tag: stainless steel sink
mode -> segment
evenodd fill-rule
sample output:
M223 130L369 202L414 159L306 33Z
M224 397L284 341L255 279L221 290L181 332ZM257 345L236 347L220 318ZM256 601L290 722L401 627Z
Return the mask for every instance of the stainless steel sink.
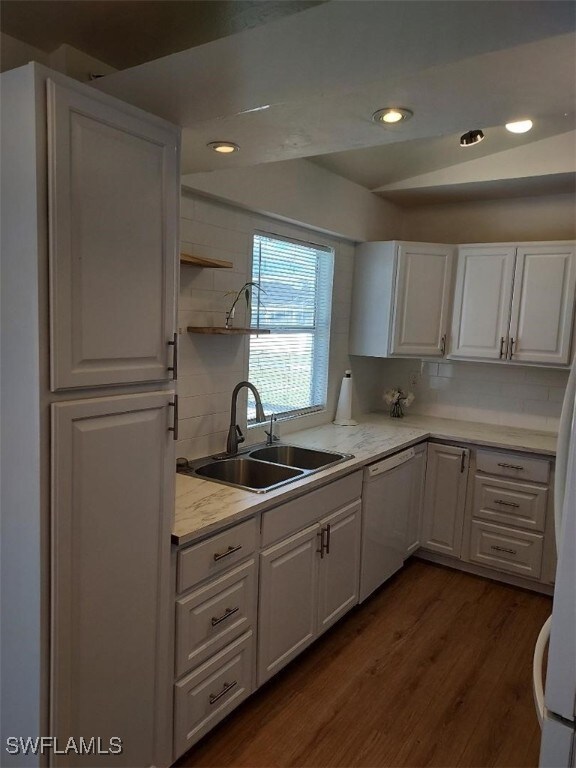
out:
M208 459L189 461L185 459L178 459L176 468L179 473L193 477L198 477L256 493L264 493L312 474L355 457L350 453L339 453L290 445L279 444L267 446L260 445L251 447L235 456L219 456Z
M302 470L287 466L260 461L243 457L214 461L195 468L195 474L202 477L238 487L260 492L270 490L292 480L297 479L305 474Z
M282 465L308 470L319 470L340 462L346 458L350 458L350 455L322 450L311 449L290 445L280 444L252 450L249 454L251 458L257 459Z

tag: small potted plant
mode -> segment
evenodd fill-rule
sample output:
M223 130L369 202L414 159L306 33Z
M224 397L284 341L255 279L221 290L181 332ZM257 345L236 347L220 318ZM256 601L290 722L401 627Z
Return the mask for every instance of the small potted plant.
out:
M264 292L264 291L258 283L251 281L247 281L239 290L238 292L230 291L225 294L225 296L234 295L235 297L230 308L226 313L226 319L225 326L227 329L232 328L237 304L241 297L244 297L246 304L248 322L250 322L252 293L254 289Z
M405 393L399 388L384 391L383 399L389 407L390 411L390 416L396 418L402 418L404 415L404 409L410 406L414 399L414 394L410 392Z

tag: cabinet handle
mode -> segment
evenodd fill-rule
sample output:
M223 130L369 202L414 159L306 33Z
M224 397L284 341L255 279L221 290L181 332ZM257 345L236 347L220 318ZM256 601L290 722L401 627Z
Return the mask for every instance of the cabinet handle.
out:
M493 503L500 505L515 508L519 508L520 506L519 504L505 501L503 500L498 499L493 501L495 502Z
M229 692L233 688L237 685L237 681L234 681L230 683L225 682L223 689L219 693L210 695L209 700L210 705L212 705Z
M330 554L331 531L331 525L327 523L326 530L326 554Z
M499 358L502 359L505 355L504 356L504 351L505 337L502 336L500 340L500 345Z
M520 465L515 465L507 463L499 463L497 464L499 467L517 470L524 470L524 467Z
M173 425L167 429L173 433L173 438L176 442L178 439L178 428L179 424L178 413L178 395L174 395L174 401L167 404L174 409Z
M462 451L461 460L461 468L460 470L462 474L465 470L466 450L464 450Z
M230 545L225 552L221 553L215 553L213 556L214 561L218 561L242 549L242 545Z
M441 338L441 343L440 347L441 355L444 356L446 351L447 334L443 334Z
M168 345L173 347L173 361L172 366L167 368L167 372L172 372L172 379L177 381L178 375L178 334L176 331L173 335L173 340L168 342Z
M315 551L320 554L321 559L325 558L324 557L324 535L325 529L323 526L320 531L316 535L320 538L320 548Z
M512 360L513 355L514 351L514 346L516 342L515 338L510 338L510 342L508 359Z
M503 552L514 555L518 554L516 550L515 550L495 545L491 545L491 549L496 551Z
M235 607L233 608L227 608L222 616L218 617L212 617L211 622L212 627L216 626L230 617L239 611L239 607Z

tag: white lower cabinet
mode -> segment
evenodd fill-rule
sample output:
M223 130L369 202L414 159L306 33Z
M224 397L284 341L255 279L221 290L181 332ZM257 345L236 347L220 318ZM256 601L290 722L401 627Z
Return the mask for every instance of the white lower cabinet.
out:
M254 669L258 563L254 556L257 545L258 526L255 518L236 525L205 540L179 550L176 556L175 649L174 721L174 761L195 743L254 690Z
M429 443L428 449L424 509L423 513L421 546L425 549L458 558L461 552L466 497L469 450L458 446Z
M411 463L412 468L411 489L411 498L410 509L407 522L405 559L412 554L420 547L421 543L422 518L424 506L426 477L427 455L427 443L415 447L415 455Z
M470 546L470 561L501 570L536 579L540 577L542 556L543 536L516 529L473 520L471 525Z
M263 550L260 556L260 598L258 612L258 647L257 682L261 685L296 656L317 637L355 605L358 601L360 558L361 495L362 475L358 472L264 514L262 526L264 539L289 531L297 519L317 519L315 523L296 533L287 536Z
M551 469L550 462L543 458L493 450L481 449L476 452L473 491L466 528L463 558L469 562L482 565L494 570L549 584L553 581L554 553L546 539L553 538L553 530L550 524L553 517L549 488Z
M360 561L360 534L361 508L359 500L321 521L321 545L325 553L320 562L318 589L318 610L317 633L322 633L337 621L358 602Z
M318 578L318 556L321 534L317 524L262 552L260 559L260 577L261 581L259 606L258 677L259 685L268 679L312 642L316 635L317 590Z
M358 603L360 547L361 504L358 500L297 534L262 552L260 571L259 637L258 652L258 684L262 684L294 658L308 645Z
M252 679L253 663L253 634L250 630L210 659L210 660L176 683L174 700L175 754L180 755L188 749L247 697L253 689Z

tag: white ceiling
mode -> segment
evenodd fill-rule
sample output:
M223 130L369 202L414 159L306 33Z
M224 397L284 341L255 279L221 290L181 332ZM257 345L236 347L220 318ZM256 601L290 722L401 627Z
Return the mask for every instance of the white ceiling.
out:
M229 25L226 37L206 36L208 42L122 71L97 81L96 87L183 125L182 174L304 158L403 204L467 195L469 199L485 196L536 194L573 190L576 171L575 117L576 93L576 4L560 0L334 0L312 6L294 2L291 15L259 13L258 23ZM402 126L384 128L370 121L374 110L389 105L409 106L415 116ZM501 128L505 122L527 116L535 121L533 132L516 137ZM211 140L231 140L241 145L241 152L219 157L205 146ZM461 150L458 141L461 132L482 127L487 138L477 146ZM196 5L209 15L211 4L191 0L183 5ZM148 7L148 2L118 5ZM248 7L265 4L243 2L244 13ZM126 47L137 47L127 38Z

